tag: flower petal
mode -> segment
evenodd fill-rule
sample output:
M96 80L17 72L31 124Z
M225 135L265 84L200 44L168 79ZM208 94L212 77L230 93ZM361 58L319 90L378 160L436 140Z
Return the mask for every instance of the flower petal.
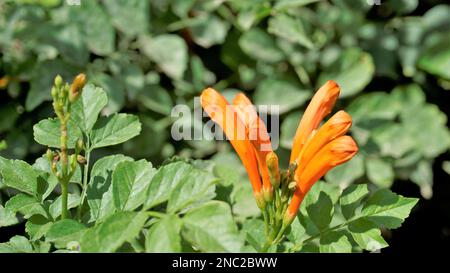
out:
M316 93L313 97L304 114L297 129L294 139L293 144L290 161L292 163L296 159L297 159L304 145L308 139L313 130L317 128L326 115L330 113L340 93L340 89L336 82L330 80L325 83Z
M286 213L286 217L290 219L290 218L295 216L302 201L312 186L324 175L333 168L350 160L357 152L358 148L354 140L349 136L342 136L333 140L320 149L320 150L311 160L307 165L302 173L298 172L296 174L297 188L292 198Z
M211 118L215 122L220 126L229 140L242 162L249 176L254 192L259 193L261 190L261 182L258 170L257 161L253 148L249 140L245 136L245 132L243 138L241 130L245 130L245 126L238 116L236 111L233 106L229 104L225 98L215 90L211 88L207 88L202 93L200 98L203 109Z

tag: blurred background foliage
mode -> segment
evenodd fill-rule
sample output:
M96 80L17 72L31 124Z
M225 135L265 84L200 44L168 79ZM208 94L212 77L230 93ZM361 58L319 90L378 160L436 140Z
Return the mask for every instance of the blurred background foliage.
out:
M121 111L138 114L143 125L142 135L113 150L103 150L95 154L97 158L112 152L121 152L137 158L146 158L157 164L174 155L199 159L206 158L216 162L214 172L225 179L222 198L230 199L236 216L246 218L259 214L252 198L250 184L242 182L246 175L227 143L212 141L173 141L169 134L174 119L170 117L172 107L177 104L194 105L194 98L207 86L213 86L229 97L239 91L245 91L256 104L280 104L280 147L277 151L286 167L292 138L305 107L315 90L329 78L340 83L342 93L336 109L346 109L354 118L352 133L362 150L357 157L327 174L324 180L342 188L354 183L370 181L372 188L383 187L389 188L403 183L418 184L412 189L408 184L405 190L429 200L433 195L433 182L447 184L439 189L450 191L448 184L450 136L447 116L450 112L450 6L443 0L381 0L381 4L371 0L152 0L79 1L45 0L0 0L0 155L32 161L44 152L44 147L33 142L32 125L52 114L50 88L55 74L61 74L67 81L80 72L85 72L91 82L103 87L108 92L109 102L103 114ZM447 219L440 225L439 236L450 237L450 224ZM448 200L441 204L448 218L450 204ZM449 191L438 198L450 198Z

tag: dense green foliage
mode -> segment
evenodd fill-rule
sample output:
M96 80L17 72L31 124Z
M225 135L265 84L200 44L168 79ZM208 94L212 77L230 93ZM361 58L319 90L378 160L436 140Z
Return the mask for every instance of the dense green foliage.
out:
M281 112L281 136L278 154L286 167L292 138L306 104L316 89L329 78L337 81L343 89L338 109L346 109L355 120L351 132L360 147L358 156L327 174L310 192L279 251L304 251L341 252L379 249L388 245L381 236L380 228L397 229L418 200L397 195L388 189L395 183L409 181L418 185L424 198L432 198L433 163L438 156L450 150L450 136L446 114L428 100L450 90L450 7L442 1L421 1L427 10L419 11L419 0L385 0L381 6L371 6L364 0L255 0L243 1L235 0L82 1L80 6L68 5L60 0L0 0L0 228L26 221L25 236L14 236L8 243L0 244L0 251L28 252L81 250L86 251L258 251L264 242L262 223L246 174L227 143L206 140L175 142L170 136L172 106L181 103L193 106L193 99L207 86L213 86L230 97L238 91L246 91L256 104L279 104ZM89 177L78 169L70 182L69 208L78 208L82 192L83 179L87 179L86 200L79 218L59 220L61 209L57 181L43 155L47 147L59 147L58 122L52 117L51 90L55 76L60 73L67 81L80 72L86 73L89 80L69 122L69 148L73 148L78 137L88 137L91 166ZM165 161L175 155L190 159ZM448 161L441 167L450 173Z

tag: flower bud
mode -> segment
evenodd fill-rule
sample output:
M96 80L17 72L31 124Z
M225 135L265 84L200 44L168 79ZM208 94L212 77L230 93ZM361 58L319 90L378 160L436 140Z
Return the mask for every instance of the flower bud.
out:
M78 154L79 154L81 150L85 149L84 148L84 143L82 139L80 137L77 141L75 149L77 155Z
M295 190L297 186L297 182L295 181L293 181L288 184L288 189L291 191L295 191Z
M273 151L266 155L266 161L268 168L269 171L270 181L274 189L278 189L280 182L280 176L278 158L276 154Z
M79 97L81 95L81 91L83 88L86 82L86 75L82 73L78 75L77 75L74 80L71 86L69 94L69 99L71 103L75 102Z
M58 97L58 89L56 87L52 87L51 92L51 94L53 98L53 100L56 100Z
M78 155L77 158L77 162L82 165L85 165L87 162L86 158L84 156L80 155Z
M54 83L57 88L61 87L63 83L63 80L61 76L59 75L58 74L55 78Z
M53 160L53 152L49 149L47 149L46 154L47 159L50 164Z

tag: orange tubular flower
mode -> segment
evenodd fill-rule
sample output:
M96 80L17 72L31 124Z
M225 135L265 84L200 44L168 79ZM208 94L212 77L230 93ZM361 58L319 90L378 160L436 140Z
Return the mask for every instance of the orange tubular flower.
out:
M269 153L272 152L272 148L269 135L266 127L263 121L259 117L254 106L248 98L243 93L239 93L233 101L233 103L240 119L244 122L246 129L246 133L254 149L257 159L259 170L260 171L263 183L263 191L266 201L270 201L272 197L272 187L270 181L269 171L266 162L266 158Z
M320 123L331 111L340 93L340 87L333 81L327 81L317 92L313 97L304 114L294 137L289 170L287 176L280 176L277 155L273 152L267 128L258 115L251 101L242 93L238 94L231 105L217 92L210 88L204 90L201 96L201 102L203 107L213 120L221 126L246 168L253 186L258 205L263 209L269 204L264 218L266 223L273 223L276 240L282 236L284 230L294 219L305 196L314 184L331 169L351 159L357 153L358 148L355 142L351 137L346 135L352 124L352 118L344 111L339 111L319 128ZM225 107L231 108L233 115L233 124L226 124L226 118ZM245 128L244 140L235 140L236 128ZM275 215L275 219L267 219L268 215Z
M232 145L242 162L248 174L258 206L262 209L265 205L261 191L261 179L258 170L257 159L252 145L247 137L241 139L238 135L238 128L247 128L238 116L236 109L231 105L228 102L224 97L212 88L207 88L202 93L200 98L201 104L206 113L210 116L212 120L218 124L222 129ZM233 124L229 125L226 121L230 121L229 116L231 113Z
M304 145L313 131L317 128L326 115L330 113L339 95L340 91L339 86L333 81L327 81L317 92L312 99L304 114L298 127L294 138L293 147L291 152L291 156L290 160L291 164L298 156Z
M300 205L307 193L314 184L316 182L327 172L336 166L346 162L352 158L357 153L358 148L353 139L349 136L342 136L335 139L324 146L320 150L311 160L307 165L303 172L296 172L295 177L297 181L297 187L285 215L285 221L290 223L296 215Z
M317 131L315 131L325 116L330 113L338 97L340 90L337 84L332 81L328 81L325 85L321 87L312 99L310 104L307 108L298 128L294 141L294 145L291 154L291 162L295 161L298 165L294 175L297 185L296 189L285 215L285 221L289 223L293 220L304 197L310 189L323 175L334 167L343 163L351 159L357 153L358 148L353 139L349 136L344 136L348 131L351 126L352 122L350 115L343 111L339 111L334 115Z

